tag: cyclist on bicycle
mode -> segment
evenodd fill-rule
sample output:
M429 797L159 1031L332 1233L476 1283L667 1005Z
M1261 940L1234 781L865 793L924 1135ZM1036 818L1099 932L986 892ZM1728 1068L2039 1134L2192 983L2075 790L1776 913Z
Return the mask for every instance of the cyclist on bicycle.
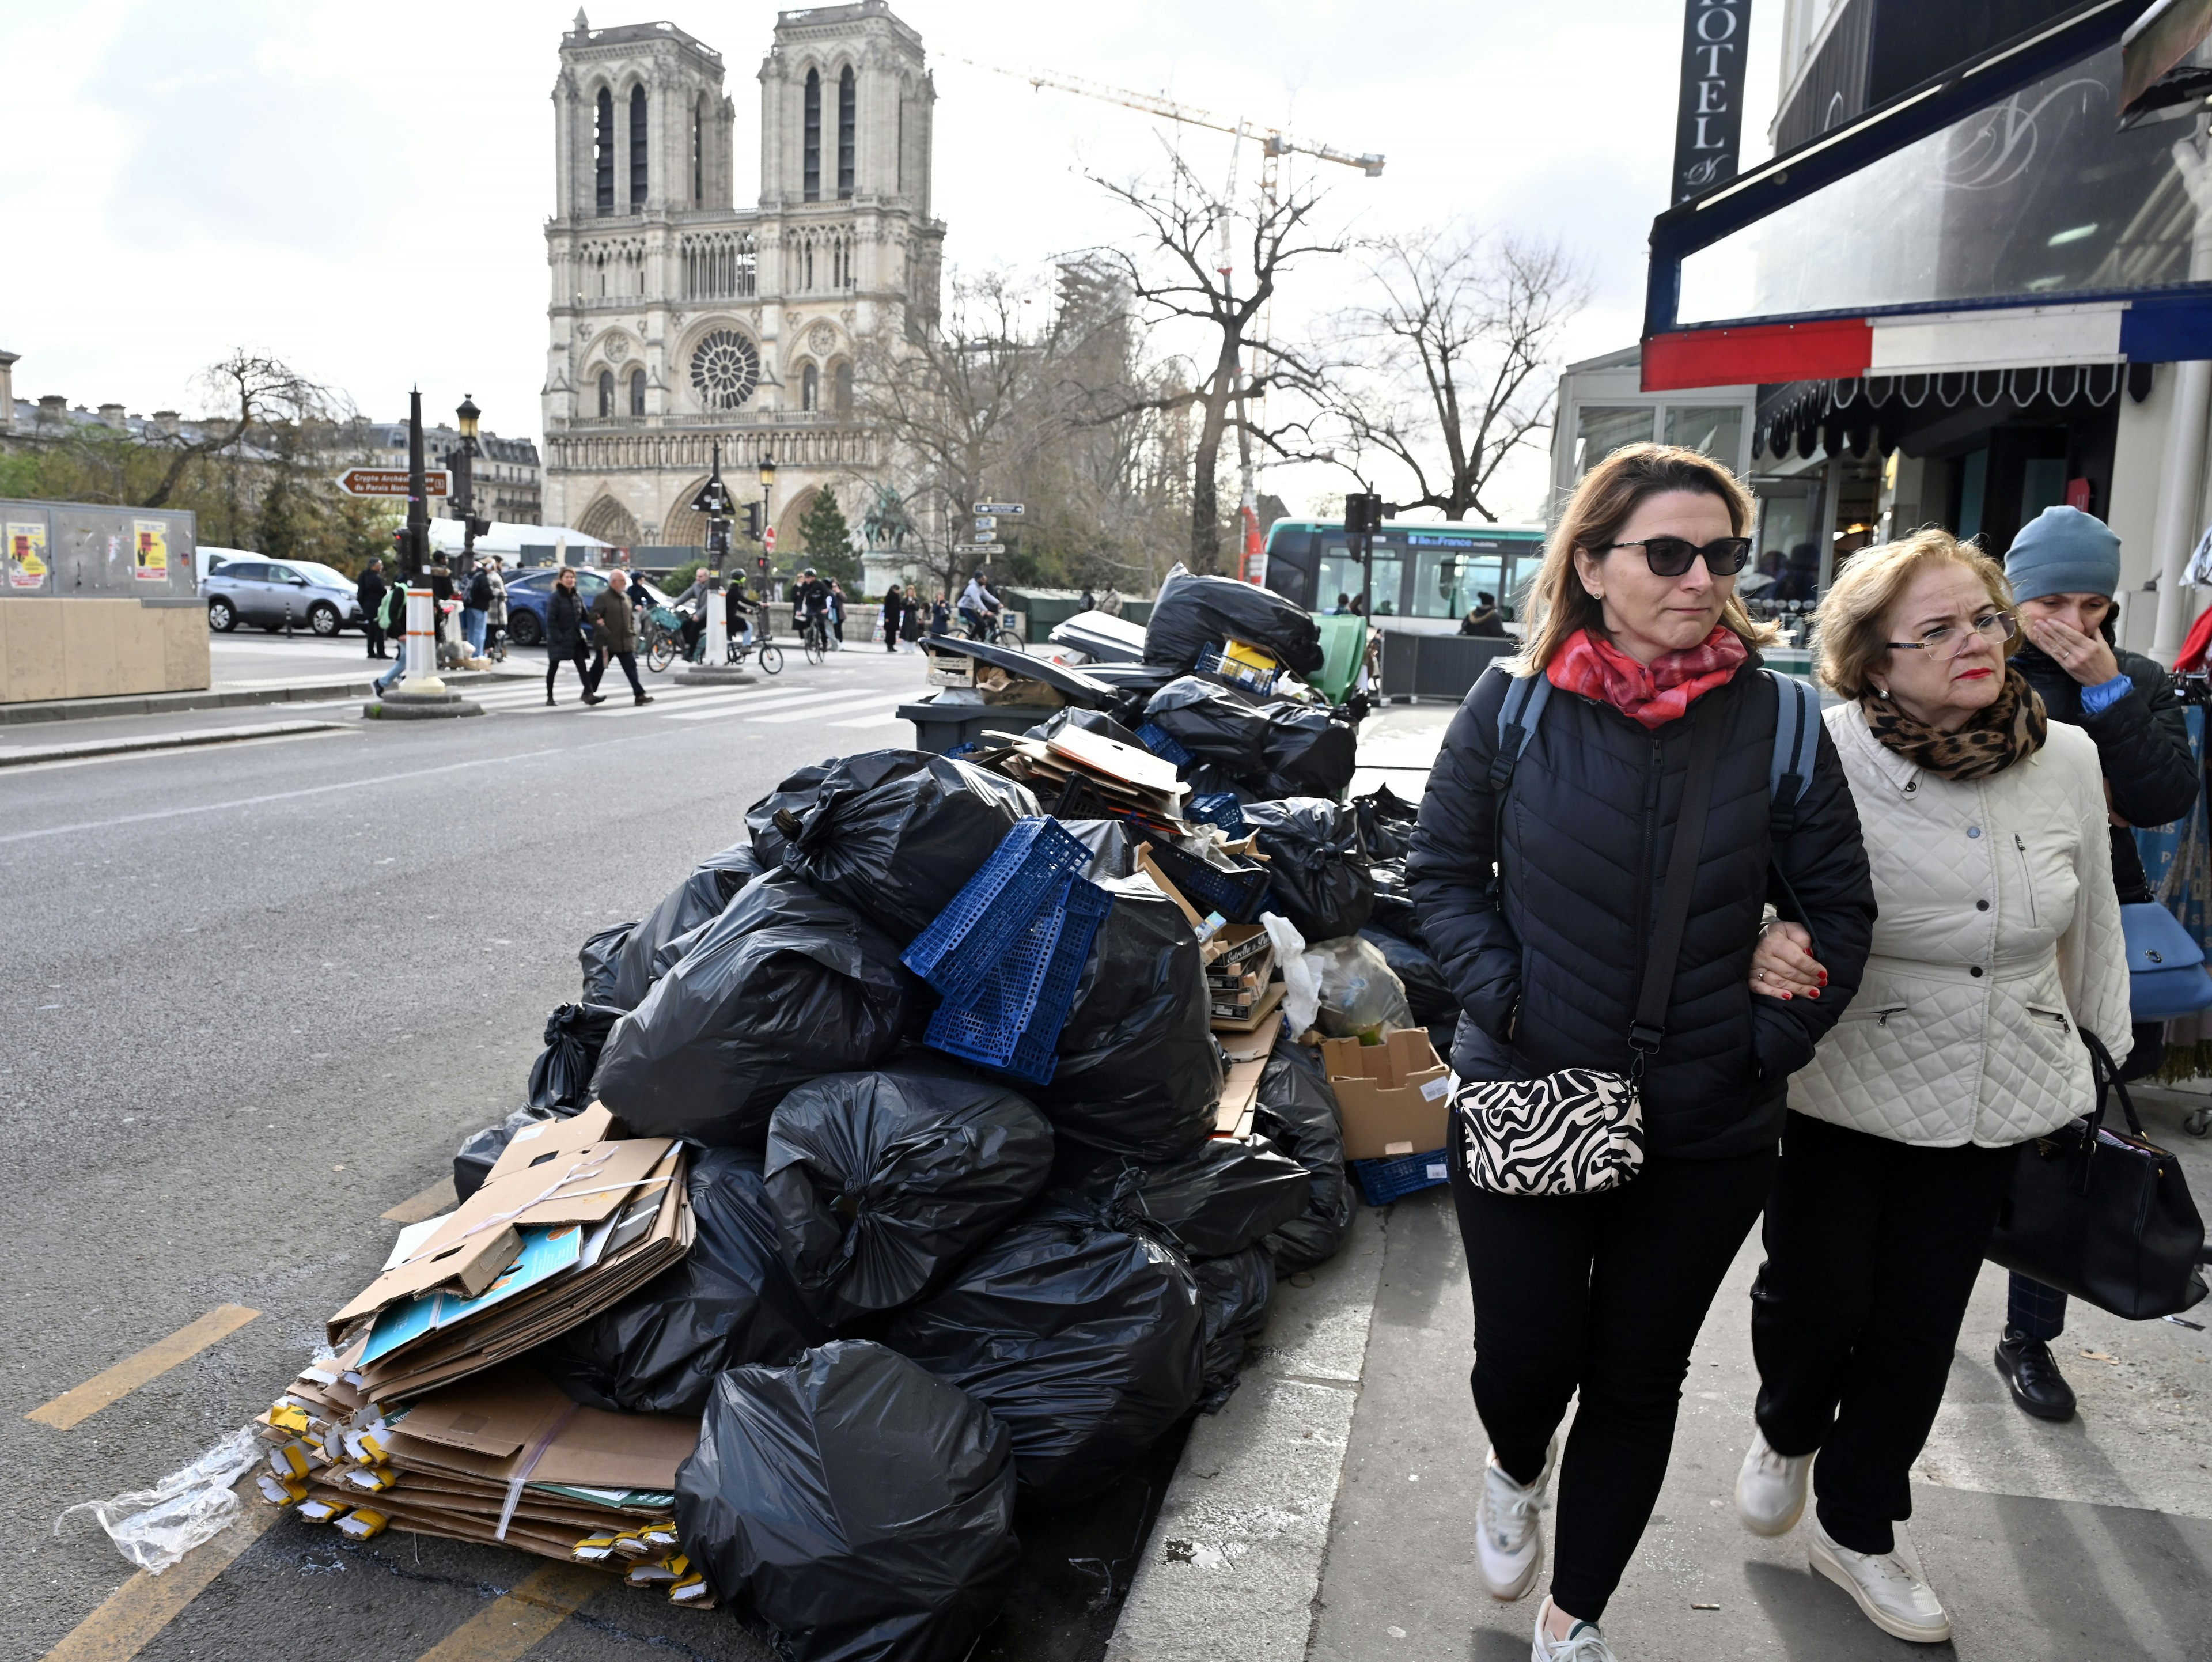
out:
M810 627L818 627L826 642L830 598L829 586L820 580L813 568L805 568L793 593L794 606L799 623L799 631L803 638Z
M972 639L988 639L990 623L996 618L1001 608L1001 601L983 585L983 573L980 569L971 575L961 596L957 608L966 632Z

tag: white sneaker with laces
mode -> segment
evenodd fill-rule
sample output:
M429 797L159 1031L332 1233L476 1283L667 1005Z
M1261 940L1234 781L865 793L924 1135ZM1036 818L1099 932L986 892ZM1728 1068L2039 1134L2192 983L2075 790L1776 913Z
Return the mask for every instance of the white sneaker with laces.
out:
M1498 1464L1493 1452L1486 1459L1482 1492L1478 1505L1478 1565L1490 1596L1504 1603L1524 1598L1541 1568L1545 1545L1539 1516L1558 1452L1556 1439L1548 1450L1544 1468L1534 1482L1525 1486L1514 1482Z
M1887 1555L1870 1555L1854 1551L1832 1540L1814 1518L1808 1530L1808 1555L1812 1568L1850 1593L1869 1620L1887 1635L1914 1642L1936 1644L1950 1639L1952 1630L1946 1614L1926 1580L1918 1556L1903 1523L1894 1525L1894 1549Z
M1619 1662L1595 1622L1574 1622L1566 1637L1554 1640L1547 1636L1547 1624L1553 1605L1548 1596L1539 1609L1530 1662Z
M1761 1432L1757 1431L1741 1467L1735 1491L1737 1511L1745 1527L1756 1535L1771 1537L1785 1534L1796 1525L1806 1505L1807 1479L1813 1456L1785 1457L1775 1452Z

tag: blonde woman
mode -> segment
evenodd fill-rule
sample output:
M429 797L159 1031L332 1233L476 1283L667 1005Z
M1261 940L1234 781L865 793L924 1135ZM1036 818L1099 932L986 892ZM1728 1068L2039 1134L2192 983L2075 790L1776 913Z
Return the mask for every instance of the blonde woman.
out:
M2008 659L2021 634L2003 572L1977 549L1933 529L1855 556L1817 612L1820 679L1847 700L1826 717L1862 817L1880 915L1856 1001L1791 1084L1781 1172L1768 1204L1752 1328L1761 1379L1755 1437L1738 1480L1738 1511L1754 1533L1784 1534L1802 1514L1809 1476L1817 1506L1806 1540L1812 1567L1843 1587L1884 1633L1923 1643L1947 1640L1950 1623L1903 1525L1911 1514L1909 1474L1933 1423L1970 1294L2021 1144L2089 1109L2094 1093L2085 1030L2119 1059L2130 1046L2128 978L2097 747L2082 728L2050 723L2039 698ZM1761 944L1755 975L1779 997L1819 973L1802 935L1783 923Z
M1566 506L1538 576L1523 659L1484 674L1453 721L1425 796L1407 869L1424 934L1462 1007L1451 1062L1459 1081L1530 1081L1574 1068L1640 1075L1644 1158L1627 1182L1589 1193L1505 1194L1478 1184L1461 1128L1449 1166L1476 1315L1475 1408L1492 1443L1476 1519L1478 1570L1493 1598L1516 1600L1533 1590L1546 1558L1540 1517L1565 1411L1580 1397L1563 1458L1551 1588L1534 1620L1535 1662L1613 1662L1599 1622L1648 1520L1668 1464L1681 1383L1701 1322L1772 1182L1787 1077L1805 1063L1856 983L1874 912L1854 806L1831 744L1816 730L1817 752L1788 838L1773 843L1767 794L1780 698L1754 652L1767 638L1733 598L1748 551L1752 502L1734 475L1698 452L1647 444L1620 449L1589 471ZM1705 773L1704 831L1688 868L1688 910L1660 1035L1630 1030L1695 756ZM1752 959L1772 870L1785 878L1826 956L1829 983L1785 1002L1751 995ZM1515 675L1549 680L1546 709L1500 789L1500 717Z

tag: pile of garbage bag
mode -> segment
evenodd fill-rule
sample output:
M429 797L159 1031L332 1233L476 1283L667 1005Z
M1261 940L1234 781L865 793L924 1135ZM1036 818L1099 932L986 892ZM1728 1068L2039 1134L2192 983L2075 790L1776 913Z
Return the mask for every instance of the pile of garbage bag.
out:
M1261 648L1302 677L1320 670L1323 661L1318 628L1307 612L1272 591L1229 577L1192 575L1179 563L1170 569L1157 594L1146 630L1145 662L1187 672L1194 667L1207 648L1231 639Z

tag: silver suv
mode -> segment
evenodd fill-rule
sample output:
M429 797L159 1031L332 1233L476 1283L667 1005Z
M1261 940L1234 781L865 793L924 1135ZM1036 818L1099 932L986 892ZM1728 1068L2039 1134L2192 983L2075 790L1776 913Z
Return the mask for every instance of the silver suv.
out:
M363 624L355 580L325 565L306 560L269 561L250 558L229 560L213 569L199 585L213 630L228 632L245 622L274 633L289 624L322 636L335 636L343 628Z

